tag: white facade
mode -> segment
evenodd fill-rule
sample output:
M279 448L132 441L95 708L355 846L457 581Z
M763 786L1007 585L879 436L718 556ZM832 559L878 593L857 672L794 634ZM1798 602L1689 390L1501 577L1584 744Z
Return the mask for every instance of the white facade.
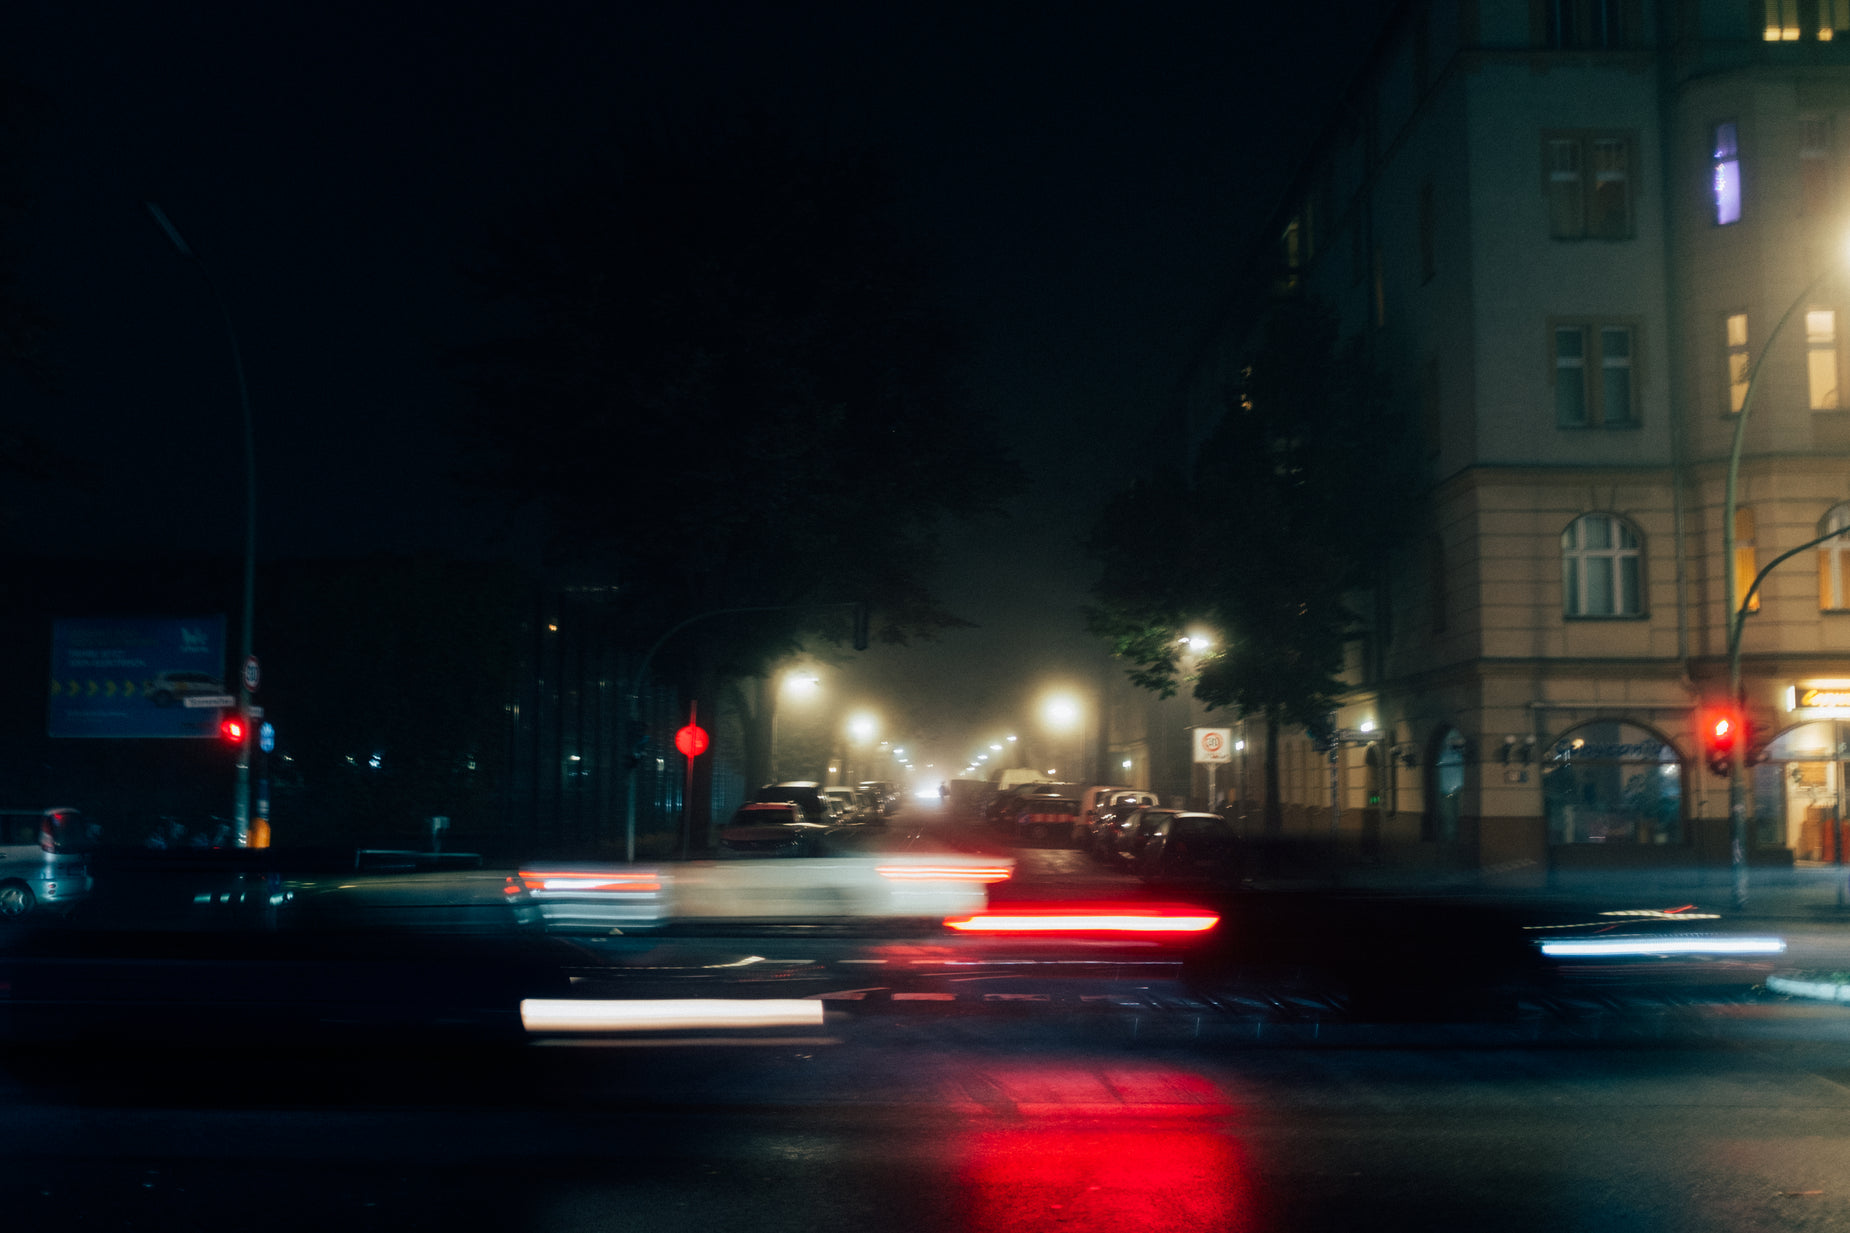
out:
M1275 284L1331 301L1426 433L1433 490L1430 525L1411 529L1377 648L1357 656L1343 727L1374 723L1385 739L1339 754L1339 827L1374 853L1531 882L1603 865L1651 869L1727 863L1726 784L1705 767L1699 723L1726 695L1729 598L1723 594L1723 479L1746 376L1756 362L1738 495L1744 575L1821 533L1850 498L1850 369L1850 277L1821 276L1850 257L1850 29L1819 31L1820 6L1752 5L1734 0L1434 0L1403 6L1305 168L1270 255ZM1850 550L1803 550L1769 575L1741 643L1746 697L1757 740L1772 756L1754 772L1757 860L1828 858L1845 776L1836 709L1800 706L1850 674ZM1328 830L1332 816L1327 762L1297 733L1281 755L1288 829ZM1192 375L1198 433L1238 353L1236 327Z

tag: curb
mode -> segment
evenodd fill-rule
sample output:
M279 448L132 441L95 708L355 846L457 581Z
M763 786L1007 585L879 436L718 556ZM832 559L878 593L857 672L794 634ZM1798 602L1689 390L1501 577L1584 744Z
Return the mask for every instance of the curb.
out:
M1850 1003L1850 983L1827 981L1812 978L1814 974L1802 973L1768 976L1765 984L1770 991L1789 996L1840 1003Z

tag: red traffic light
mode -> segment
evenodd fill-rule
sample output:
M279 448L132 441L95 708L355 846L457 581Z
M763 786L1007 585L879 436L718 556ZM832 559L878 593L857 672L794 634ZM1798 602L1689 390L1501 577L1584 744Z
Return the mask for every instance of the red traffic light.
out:
M1745 722L1740 713L1732 708L1721 708L1705 712L1699 729L1705 758L1711 772L1724 778L1732 772L1734 755L1737 746L1745 748L1743 742L1747 739Z
M690 759L701 755L709 748L710 742L709 734L703 728L691 723L676 731L674 740L677 751Z
M221 719L220 730L220 738L229 743L242 743L246 735L246 725L242 718L237 716L229 716Z

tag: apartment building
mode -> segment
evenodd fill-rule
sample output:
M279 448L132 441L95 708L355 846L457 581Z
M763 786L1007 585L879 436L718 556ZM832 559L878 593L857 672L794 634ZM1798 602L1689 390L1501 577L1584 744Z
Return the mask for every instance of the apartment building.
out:
M1355 650L1339 724L1354 737L1331 757L1294 733L1280 753L1287 831L1336 835L1367 856L1533 885L1595 869L1723 869L1730 861L1726 782L1705 765L1701 721L1729 696L1729 620L1759 568L1800 547L1767 573L1742 623L1740 669L1753 738L1751 861L1835 860L1850 746L1850 536L1799 547L1850 522L1850 288L1850 0L1427 0L1402 5L1306 161L1253 274L1271 295L1315 295L1334 305L1421 429L1430 467L1430 522L1409 530L1380 618ZM1233 320L1191 373L1186 416L1199 436L1238 366L1252 315ZM1743 427L1735 524L1736 594L1726 594L1725 480L1738 423Z

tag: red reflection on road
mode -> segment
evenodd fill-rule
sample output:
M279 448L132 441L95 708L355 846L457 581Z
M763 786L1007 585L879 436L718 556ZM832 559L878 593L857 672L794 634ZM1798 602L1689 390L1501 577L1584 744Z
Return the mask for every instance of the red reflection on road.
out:
M1148 1233L1197 1230L1231 1233L1257 1228L1251 1173L1245 1154L1224 1118L1231 1110L1212 1099L1203 1101L1199 1076L1178 1073L1145 1075L1138 1088L1166 1087L1185 1098L1183 1103L1145 1106L1135 1102L1108 1116L1055 1116L1021 1125L973 1131L958 1142L958 1226L973 1233L1025 1233L1045 1229Z

